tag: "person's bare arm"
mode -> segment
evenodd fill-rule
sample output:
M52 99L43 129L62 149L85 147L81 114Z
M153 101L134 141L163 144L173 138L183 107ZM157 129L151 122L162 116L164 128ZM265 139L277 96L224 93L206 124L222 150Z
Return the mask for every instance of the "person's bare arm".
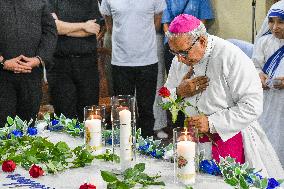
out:
M96 23L96 20L89 20L86 22L72 23L63 21L58 19L57 15L54 13L53 12L53 17L54 17L58 32L59 35L65 35L75 37L86 37L92 35L97 35L99 32L100 28L99 24Z
M163 26L163 30L165 34L168 30L169 26L169 24L168 23L164 23Z
M161 26L162 12L158 14L155 14L154 17L154 22L156 31L160 31L161 30Z

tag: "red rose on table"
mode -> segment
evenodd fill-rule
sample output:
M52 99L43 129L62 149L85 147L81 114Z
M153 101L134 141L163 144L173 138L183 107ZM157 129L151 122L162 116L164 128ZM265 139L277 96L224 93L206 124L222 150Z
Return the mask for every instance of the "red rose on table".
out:
M44 172L41 167L38 166L34 164L30 169L29 172L30 176L34 178L38 178L38 177L43 175Z
M94 185L85 183L86 184L81 185L79 189L96 189L96 185L95 187Z
M163 97L164 98L171 96L170 95L170 91L165 87L161 87L159 91L159 96Z
M7 160L3 162L2 166L2 170L5 172L13 172L14 171L16 167L16 163L14 161L10 160Z

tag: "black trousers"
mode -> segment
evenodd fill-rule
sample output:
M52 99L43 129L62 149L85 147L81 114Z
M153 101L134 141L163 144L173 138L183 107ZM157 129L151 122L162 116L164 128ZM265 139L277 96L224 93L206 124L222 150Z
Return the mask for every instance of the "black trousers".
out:
M154 134L153 128L154 124L153 106L155 98L157 81L158 65L157 63L148 66L130 67L116 66L112 65L112 72L114 91L115 95L134 95L136 90L136 96L138 112L137 123L137 127L142 129L142 136L153 136Z
M90 105L98 105L99 99L99 75L98 70L97 59L96 55L87 56L73 57L54 57L55 64L53 68L48 71L47 77L49 86L49 90L53 106L57 115L63 114L69 118L77 118L82 122L84 118L84 107Z
M165 63L166 73L168 76L169 72L173 58L174 58L174 55L169 52L170 48L169 49L169 44L168 43L164 44L164 57Z
M7 119L7 116L11 116L13 119L17 114L21 119L29 121L32 118L34 121L39 111L42 94L42 85L41 80L42 76L42 72L41 68L34 68L33 72L29 74L15 74L11 72L1 70L0 73L0 127L4 127Z

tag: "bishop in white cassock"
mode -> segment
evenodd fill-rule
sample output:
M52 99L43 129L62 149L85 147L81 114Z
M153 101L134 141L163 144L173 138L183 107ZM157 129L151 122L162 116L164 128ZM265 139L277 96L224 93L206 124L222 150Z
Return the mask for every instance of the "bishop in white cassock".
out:
M284 178L284 173L278 158L272 146L257 121L262 112L263 92L260 80L257 72L252 61L237 47L230 43L218 37L207 34L204 25L195 17L188 15L180 15L173 20L170 26L168 35L171 49L176 56L173 60L170 70L168 78L165 85L171 92L172 97L180 96L193 105L198 107L199 111L205 114L200 116L195 108L188 107L187 112L192 116L188 125L198 128L199 132L206 133L215 133L222 152L216 155L212 146L212 156L215 160L219 156L224 156L229 155L235 157L238 161L242 163L246 161L253 167L262 171L261 175L278 178ZM208 141L206 145L212 145Z

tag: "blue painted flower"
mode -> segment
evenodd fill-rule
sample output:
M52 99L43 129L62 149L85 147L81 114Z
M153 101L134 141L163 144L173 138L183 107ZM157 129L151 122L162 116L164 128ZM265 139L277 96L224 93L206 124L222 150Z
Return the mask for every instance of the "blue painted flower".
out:
M268 183L268 185L266 189L273 189L281 185L280 184L277 180L276 180L273 178L269 178Z
M259 177L259 179L263 179L263 178L260 174L256 173L255 172L255 176Z
M38 133L37 128L33 127L28 127L27 132L30 136L36 135Z
M156 151L157 150L154 150L150 152L150 154L152 157L156 157L157 156Z
M252 184L253 184L253 181L251 177L247 176L245 179L247 183Z
M150 147L150 143L146 143L145 145L139 146L138 150L139 148L139 151L142 151L147 152L149 147Z
M52 126L54 126L58 124L59 122L59 120L53 119L51 122Z
M221 172L219 166L214 162L216 161L210 160L202 160L200 163L199 167L202 172L213 175L221 175Z
M11 137L11 133L12 134L16 137L22 137L23 135L22 131L20 130L16 130L18 129L14 130L9 134L8 135L8 139L12 138Z
M75 126L75 128L79 128L80 129L81 128L80 123L77 123Z

